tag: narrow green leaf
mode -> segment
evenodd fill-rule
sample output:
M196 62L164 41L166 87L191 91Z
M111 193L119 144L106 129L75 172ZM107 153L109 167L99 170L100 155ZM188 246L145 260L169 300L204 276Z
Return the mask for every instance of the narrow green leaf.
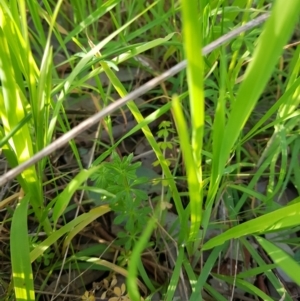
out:
M264 30L260 37L251 62L246 72L245 77L238 92L236 100L233 105L231 114L225 130L225 138L222 149L222 158L220 161L221 166L225 166L230 154L231 149L239 135L255 105L265 86L278 59L278 58L290 36L299 16L299 1L291 1L287 6L285 0L279 0L274 3L271 15L267 21Z
M180 104L178 97L174 95L173 100L173 112L178 133L181 147L185 164L188 184L190 201L190 209L191 223L189 237L189 241L192 242L196 240L199 230L201 222L202 212L202 201L200 192L201 188L197 174L197 166L196 166L191 148L191 144L189 139L188 130Z
M234 227L228 230L222 234L215 237L211 239L203 245L202 250L210 249L222 244L228 240L233 239L237 239L246 235L256 234L260 233L264 233L286 228L296 226L300 224L300 197L296 199L298 203L282 208L249 221Z
M272 270L267 270L265 269L264 274L267 278L268 280L283 300L282 296L285 296L284 300L289 301L293 301L293 299L290 295L289 293L282 284L280 280L278 279L277 275L274 274ZM266 268L266 264L265 261L260 255L257 251L257 248L250 242L246 239L244 238L239 239L242 243L244 248L246 248L250 254L253 259L253 261L260 267Z
M40 256L52 245L58 241L63 235L72 231L78 225L85 222L87 220L91 221L96 218L109 211L111 209L107 206L101 206L91 209L89 212L82 214L75 219L70 222L62 227L58 230L54 232L50 235L33 250L30 254L30 261L33 262Z
M66 238L63 245L63 250L66 250L66 248L69 244L74 236L84 229L85 227L91 223L96 219L112 210L111 209L110 207L106 205L102 205L94 208L89 213L89 214L84 221L83 221L72 229Z
M10 236L10 243L11 257L12 269L14 285L16 300L20 301L35 300L34 286L33 281L33 277L29 253L29 246L27 220L28 216L27 215L29 196L30 195L26 195L20 202L17 206L14 212L12 220Z
M180 279L181 268L183 263L184 257L184 248L185 247L181 246L179 248L178 256L176 260L175 266L168 286L167 293L165 299L165 301L170 301L174 300L174 294L178 285L179 277Z
M234 283L237 287L242 289L242 290L251 294L259 296L262 300L271 301L273 301L273 299L258 288L254 285L250 283L247 281L237 278L235 279L232 277L220 275L215 275L216 277L217 278L225 281L233 285Z
M199 19L199 0L183 0L181 10L182 10L184 46L187 60L187 76L189 91L190 109L191 123L192 127L191 134L191 144L188 140L188 130L184 123L183 113L180 119L180 113L179 102L174 99L174 111L177 122L177 129L179 133L180 142L187 170L190 200L191 227L189 235L189 241L195 241L199 230L202 218L202 200L203 196L202 189L202 161L201 157L204 128L204 62L201 54L202 50L202 23ZM204 2L200 4L200 15L203 16ZM191 146L191 151L187 150Z
M147 244L156 224L157 220L155 217L151 217L153 218L150 218L139 240L135 246L132 252L131 257L129 262L128 275L126 283L127 285L129 295L131 300L134 301L140 301L140 295L136 281L137 277L138 266L140 261L142 251L143 251ZM157 214L157 210L156 210L156 216Z
M219 256L221 251L226 248L223 246L219 246L215 248L214 248L210 255L205 263L204 267L202 269L199 277L195 286L195 289L192 294L190 298L190 301L198 301L201 294L201 292L207 280L210 275L212 269L216 264L216 262Z
M300 281L299 277L300 273L300 265L288 254L280 248L269 241L261 237L257 236L256 237L257 240L264 249L268 255L269 256L270 256L274 263L278 265L296 284L300 285Z
M202 24L199 19L198 12L199 14L199 0L182 0L182 9L184 46L187 60L187 77L189 89L190 109L191 113L192 131L192 147L196 166L201 176L201 160L202 142L204 130L204 62L201 54L202 50ZM201 3L200 11L203 8L203 3Z
M80 187L82 183L88 179L93 173L99 169L99 166L94 166L96 167L93 167L88 170L81 170L80 173L75 176L69 184L65 187L64 191L59 194L54 203L55 203L53 210L53 218L54 224L56 224L59 218L64 212L68 205L72 197L76 190Z

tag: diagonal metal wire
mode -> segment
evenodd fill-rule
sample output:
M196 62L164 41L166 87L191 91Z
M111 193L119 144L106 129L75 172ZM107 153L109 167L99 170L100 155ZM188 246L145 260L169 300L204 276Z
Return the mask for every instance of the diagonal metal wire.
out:
M84 121L54 141L42 150L25 162L9 171L0 177L0 187L9 181L13 179L27 168L36 163L40 160L66 144L80 133L86 130L101 120L101 119L115 111L127 103L128 101L133 100L141 96L158 85L162 82L178 73L187 66L187 61L185 60L144 84L124 97L116 101ZM270 13L266 13L240 27L229 32L203 48L201 53L205 56L220 46L231 40L235 37L244 32L257 26L266 21Z

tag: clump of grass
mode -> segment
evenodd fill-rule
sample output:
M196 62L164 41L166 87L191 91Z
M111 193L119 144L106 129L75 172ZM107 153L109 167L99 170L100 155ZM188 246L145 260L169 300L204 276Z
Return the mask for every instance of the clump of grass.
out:
M271 9L271 14L265 26L240 35L228 46L222 46L203 57L199 54L203 47L232 28L240 26L269 7L263 7L261 2L242 4L236 0L231 7L227 2L185 1L181 3L157 1L144 7L137 1L128 2L124 11L124 2L114 0L103 2L70 0L54 4L44 0L42 6L36 1L2 1L0 28L1 49L0 58L1 80L0 103L0 145L10 168L18 166L42 150L60 135L68 132L73 125L65 109L66 98L73 93L92 96L97 102L98 109L106 111L113 91L123 98L132 87L119 80L117 71L121 64L149 70L155 75L160 69L152 65L169 66L187 57L187 69L163 84L148 96L147 102L163 95L164 100L155 102L149 114L132 101L127 102L128 110L137 122L136 126L119 140L114 139L112 132L114 117L109 114L102 123L110 138L110 144L93 142L92 153L84 169L82 162L82 150L75 140L70 141L70 149L75 158L75 171L69 183L61 188L55 176L45 182L45 167L56 173L51 156L46 157L20 174L15 185L5 192L1 206L8 209L2 226L9 230L10 248L13 282L13 286L7 286L6 297L21 300L36 300L33 280L39 272L30 265L39 261L44 274L51 278L57 258L64 268L64 258L80 270L78 261L106 267L127 276L127 290L132 301L141 300L136 280L138 275L151 293L159 289L167 301L179 296L176 286L190 284L181 298L197 301L202 292L217 300L226 299L207 278L212 275L214 279L265 300L272 300L260 289L245 280L262 272L281 297L292 301L292 297L247 238L253 239L286 274L298 285L299 264L276 244L265 239L264 234L285 230L292 234L299 223L299 210L298 199L288 201L287 207L276 203L276 196L283 194L290 182L299 190L298 136L299 72L299 46L287 61L281 54L295 27L298 9L294 0L288 5L281 0L276 2ZM124 229L119 234L119 243L126 252L128 266L120 267L91 255L84 256L74 248L72 239L89 225L112 210L116 213L115 224L124 224ZM173 240L177 252L167 286L157 284L145 270L141 254L153 245L161 249L163 240L171 258L168 238L163 232L151 238L154 228L160 225L166 226L167 207L178 215L172 226L179 230ZM138 186L146 180L135 175L140 163L132 163L133 154L116 154L123 142L135 136L144 136L157 158L153 165L160 167L163 190L159 196L149 195ZM229 241L235 239L239 250L247 249L257 267L226 275L213 270L229 251ZM73 196L79 192L79 207L86 209L82 202L84 195L93 190L99 194L98 206L90 208L88 212L77 211L72 221L65 220L66 211L70 210ZM276 103L261 114L251 115L257 102L265 100L264 90L269 80L270 91L276 91ZM175 170L166 155L168 148L178 149ZM263 177L268 182L265 195L255 190ZM178 190L177 176L186 177L187 186L183 192ZM149 124L162 116L166 116L157 129L151 129ZM109 87L105 86L97 76L104 72L109 80ZM50 202L45 202L45 193L51 187L53 198ZM146 200L153 197L158 199L154 210ZM10 211L7 206L17 195L18 201ZM27 238L33 227L38 235L31 240ZM256 137L263 133L269 142L262 142ZM210 237L211 230L217 228L218 235ZM258 209L252 206L258 199L261 203ZM95 78L94 87L85 82ZM45 239L38 238L39 232L44 232ZM179 139L169 140L176 132ZM56 66L58 54L63 60ZM210 250L204 262L202 257ZM94 180L93 188L88 182Z

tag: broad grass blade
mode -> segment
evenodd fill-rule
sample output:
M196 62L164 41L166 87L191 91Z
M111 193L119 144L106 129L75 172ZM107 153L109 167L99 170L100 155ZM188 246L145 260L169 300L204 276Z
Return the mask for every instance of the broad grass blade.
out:
M30 259L29 250L28 228L27 225L27 213L29 200L29 196L27 194L20 202L17 206L14 213L12 220L10 238L11 260L12 266L12 270L16 300L20 301L29 300L35 300L34 286L33 281L33 276Z

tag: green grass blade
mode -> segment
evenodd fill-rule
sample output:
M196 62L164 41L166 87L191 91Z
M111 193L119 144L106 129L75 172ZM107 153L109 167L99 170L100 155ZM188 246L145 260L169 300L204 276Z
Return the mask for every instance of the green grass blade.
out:
M199 300L199 296L201 295L201 292L207 280L210 275L212 269L216 264L216 262L219 256L223 249L225 250L226 245L218 246L212 250L212 251L205 263L204 266L201 270L200 276L198 278L197 282L195 286L195 289L192 294L190 298L190 301L195 301Z
M82 21L66 36L64 40L64 44L68 44L67 43L81 32L85 30L88 26L92 24L96 21L98 20L105 14L115 7L119 1L120 0L109 0L111 1L107 1L101 5L86 18Z
M213 128L212 138L213 148L213 161L211 173L210 178L210 185L203 216L203 221L202 226L206 230L210 219L213 202L214 198L218 191L222 173L222 167L220 164L220 159L221 157L223 140L226 139L224 133L225 127L226 105L226 83L225 83L227 75L226 74L227 70L226 61L226 55L224 50L220 59L220 87L219 96L217 101L214 119Z
M261 298L261 300L269 301L273 301L275 299L273 299L261 290L254 285L250 283L247 281L237 278L234 281L233 277L231 277L220 275L216 275L216 278L220 279L227 282L232 285L235 283L236 286L246 292L252 294Z
M299 15L299 5L298 1L291 1L288 6L284 0L280 0L275 2L272 8L272 12L259 39L253 58L246 72L245 77L238 92L236 100L233 105L231 114L224 134L226 138L223 144L220 162L221 166L225 166L233 146L255 105L267 82L282 50L285 44L289 38L296 23Z
M202 56L199 52L202 48L202 24L199 20L198 11L199 0L184 0L181 9L182 10L184 45L187 61L187 76L189 91L190 106L192 130L191 135L191 143L189 143L187 134L188 132L178 100L174 99L174 107L175 119L177 119L177 129L178 131L186 167L188 180L190 200L191 227L189 235L189 241L195 241L200 227L202 216L202 197L203 199L201 156L204 127L204 64ZM192 151L189 151L189 145L191 145ZM200 9L203 9L203 2Z
M15 133L19 131L24 125L28 123L28 121L32 118L32 114L30 113L23 118L23 119L4 137L0 140L0 147L1 149L4 145L8 143L9 139L13 137Z
M81 185L84 181L85 181L94 173L99 169L99 166L95 166L87 170L84 169L79 172L65 188L58 196L55 201L55 204L53 210L53 218L54 224L56 224L59 218L64 212L68 205L72 197L75 192Z
M178 97L174 95L173 100L173 113L175 120L180 142L181 147L186 168L187 179L189 192L190 202L190 211L191 223L188 241L190 242L194 242L198 235L201 222L202 210L202 202L201 195L200 191L202 187L199 185L199 181L197 173L197 166L195 163L194 157L190 145L190 141L188 133L188 130L180 104Z
M71 241L75 235L76 235L91 223L96 219L105 214L111 211L110 207L106 205L101 205L103 206L99 206L90 211L89 214L84 221L74 227L67 236L65 240L64 239L63 249L63 253L71 242Z
M104 206L99 206L92 209L89 212L82 214L50 235L33 250L30 253L30 261L33 262L46 251L49 247L57 242L64 234L71 233L74 229L75 228L82 223L85 223L86 219L92 221L104 214L110 211L110 208L106 205L102 205Z
M29 198L27 194L20 202L17 206L14 213L12 220L10 238L11 257L12 269L15 293L16 300L21 301L27 301L35 300L33 277L29 253L29 242L28 238L27 217L28 204Z
M226 54L224 50L220 59L220 87L219 96L217 102L215 114L215 120L213 126L213 159L218 160L222 151L222 147L223 139L225 139L224 134L225 123L226 105L226 97L225 99L226 91L226 82L225 84L227 68L226 63ZM213 178L211 179L216 179L220 173L219 168L219 164L215 163L213 167Z
M272 285L276 290L278 293L280 297L285 296L284 300L288 301L292 301L293 299L289 294L289 293L282 284L277 275L275 275L272 271L268 270L265 269L264 273L264 274L268 279ZM266 264L264 259L262 259L257 251L256 247L253 246L247 239L243 238L240 239L244 246L249 252L252 257L254 262L256 262L259 267L263 267L265 268Z
M277 112L280 107L281 106L288 102L290 98L293 98L293 95L298 95L298 93L296 92L299 88L300 82L300 78L297 78L287 89L285 92L276 102L264 115L254 126L243 138L243 141L246 141L256 134L260 133L259 132L264 130L263 124L267 122L273 114ZM291 113L290 118L293 117Z
M171 277L167 291L167 294L165 298L165 301L172 301L174 296L174 294L178 285L179 277L180 279L180 274L184 257L184 250L183 246L180 246L179 249L178 256L176 260L175 266Z
M234 227L219 235L211 239L203 245L202 250L210 249L224 243L226 241L232 239L241 237L247 235L262 233L278 230L290 227L298 226L300 217L300 197L293 201L298 201L297 203L277 210L254 219Z
M207 292L212 296L213 300L222 301L228 301L228 298L223 295L217 291L210 285L206 283L205 285L204 283L204 286Z
M201 178L201 160L202 142L204 130L204 62L201 54L202 48L202 24L199 20L198 11L199 1L195 0L183 0L182 5L183 31L184 41L184 46L187 62L187 76L189 91L190 107L192 127L192 148L196 166L199 171Z
M139 240L135 246L132 252L129 264L127 281L126 282L129 295L131 300L134 301L139 301L141 300L140 295L136 281L139 262L140 260L140 256L148 242L151 235L154 229L157 219L153 217L149 219L149 220L144 231L143 232Z
M292 257L280 248L275 245L269 241L261 237L257 236L256 237L257 240L264 249L268 255L269 256L270 256L274 263L278 265L296 284L300 285L300 281L299 277L300 273L300 267L299 263L295 261Z
M22 48L22 39L19 45L11 44L10 40L18 40L19 36L16 32L18 31L13 22L0 8L0 18L2 21L0 29L0 35L1 45L0 52L0 76L2 84L2 89L0 95L0 115L3 125L4 135L8 135L24 121L26 109L25 109L28 104L26 97L23 92L23 84L21 66L13 59L17 54L16 49ZM33 144L31 136L29 124L25 123L13 136L8 142L8 146L10 150L9 162L12 167L28 160L33 154ZM31 166L21 174L22 179L20 183L25 192L36 196L30 200L38 219L41 218L42 199L40 183L34 166ZM49 230L49 226L46 226L47 230Z

